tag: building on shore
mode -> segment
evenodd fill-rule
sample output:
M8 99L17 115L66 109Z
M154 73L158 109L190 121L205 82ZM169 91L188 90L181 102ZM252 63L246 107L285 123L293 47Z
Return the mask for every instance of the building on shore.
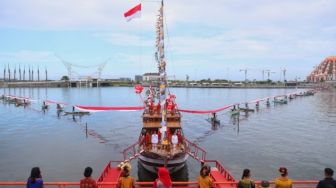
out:
M143 73L142 80L145 82L150 82L159 80L159 74L157 73L145 73L144 75Z
M331 56L329 57L328 57L319 64L310 74L307 78L308 81L313 82L317 82L332 81L336 81L336 56Z
M130 82L133 80L131 78L127 77L121 77L118 79L122 82Z
M143 76L141 75L135 75L135 77L134 81L137 83L141 83L143 80Z

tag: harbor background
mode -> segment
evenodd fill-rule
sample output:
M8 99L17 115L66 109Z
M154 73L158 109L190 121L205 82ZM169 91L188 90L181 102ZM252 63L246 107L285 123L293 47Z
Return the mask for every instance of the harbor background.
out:
M0 151L1 155L0 168L5 170L0 171L0 179L11 181L25 181L29 174L30 169L34 166L39 166L42 170L42 175L45 181L77 181L82 177L83 169L87 166L92 166L94 170L94 177L98 176L103 168L109 160L120 160L123 149L137 141L141 128L141 112L108 112L94 113L76 120L66 116L57 117L55 106L45 113L41 112L41 102L45 99L61 101L74 105L117 106L136 106L141 104L139 97L135 94L133 87L113 87L87 88L3 88L1 93L29 97L37 100L30 107L24 108L6 104L0 104L0 112L2 119L0 123ZM336 152L333 148L334 141L333 137L336 133L336 93L332 90L320 92L313 96L298 98L292 101L287 105L278 105L267 108L263 103L259 112L251 113L247 116L241 115L239 123L231 119L228 113L217 114L222 123L220 127L212 127L206 120L208 115L199 115L183 114L183 128L185 136L190 140L197 143L208 151L207 158L219 160L238 180L244 168L251 168L253 179L274 179L278 174L277 169L281 166L286 166L289 170L289 176L294 179L322 179L324 167L334 168ZM300 89L252 89L198 88L171 88L170 91L178 96L177 101L180 108L191 109L211 109L238 102L243 102L265 97L301 91ZM188 161L189 179L194 181L199 172L199 165L190 159ZM133 162L133 175L137 177L137 163ZM87 122L89 134L87 138L85 127Z

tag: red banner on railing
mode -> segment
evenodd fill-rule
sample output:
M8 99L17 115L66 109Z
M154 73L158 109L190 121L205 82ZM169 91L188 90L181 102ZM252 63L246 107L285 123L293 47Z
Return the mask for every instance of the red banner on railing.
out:
M81 111L95 112L110 111L137 111L144 110L144 108L143 106L131 107L104 107L88 106L73 106L77 109Z
M227 109L234 106L234 104L232 104L218 109L212 110L190 110L182 109L178 109L178 111L187 113L200 114L207 114L216 113Z

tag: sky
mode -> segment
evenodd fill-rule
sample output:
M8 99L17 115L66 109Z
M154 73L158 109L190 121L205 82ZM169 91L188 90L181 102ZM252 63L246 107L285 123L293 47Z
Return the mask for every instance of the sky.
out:
M270 80L283 80L282 70L286 68L286 80L293 80L297 78L302 80L325 58L336 54L336 0L283 0L279 1L271 0L183 0L165 0L165 17L167 72L170 79L185 79L188 74L191 80L208 79L219 79L244 80L244 69L247 69L247 80L263 80L262 70L270 70ZM59 0L55 1L35 0L0 0L0 68L10 65L12 71L15 67L47 68L51 79L59 79L68 73L63 62L73 63L82 67L72 67L72 74L74 78L95 77L99 71L97 65L107 62L102 72L102 78L134 77L134 75L157 71L154 55L155 49L155 23L161 1L153 0L142 0L142 17L127 23L122 14L139 3L139 0ZM263 79L267 79L266 73Z

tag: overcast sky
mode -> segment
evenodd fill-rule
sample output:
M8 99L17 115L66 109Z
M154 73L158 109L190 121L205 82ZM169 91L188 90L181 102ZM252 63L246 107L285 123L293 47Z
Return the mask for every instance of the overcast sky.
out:
M196 79L211 78L243 80L245 75L239 69L248 69L247 79L262 80L262 70L272 70L271 79L276 80L283 79L280 70L286 68L288 81L298 77L304 79L316 65L320 63L325 57L336 54L336 0L283 0L279 1L263 0L183 0L170 0L165 2L166 40L168 65L167 69L169 76L179 79L185 79L185 75L189 75L191 80ZM142 1L143 9L141 18L126 22L122 14L140 2L133 0L61 0L54 1L35 0L0 0L0 69L9 63L13 70L14 66L41 68L47 67L52 78L59 79L62 75L67 74L67 70L55 54L69 62L86 66L102 63L110 58L103 72L104 78L132 77L136 74L156 71L156 65L154 61L154 42L155 38L154 25L160 2L154 0ZM90 68L73 68L73 73L76 77L95 76L98 68Z

